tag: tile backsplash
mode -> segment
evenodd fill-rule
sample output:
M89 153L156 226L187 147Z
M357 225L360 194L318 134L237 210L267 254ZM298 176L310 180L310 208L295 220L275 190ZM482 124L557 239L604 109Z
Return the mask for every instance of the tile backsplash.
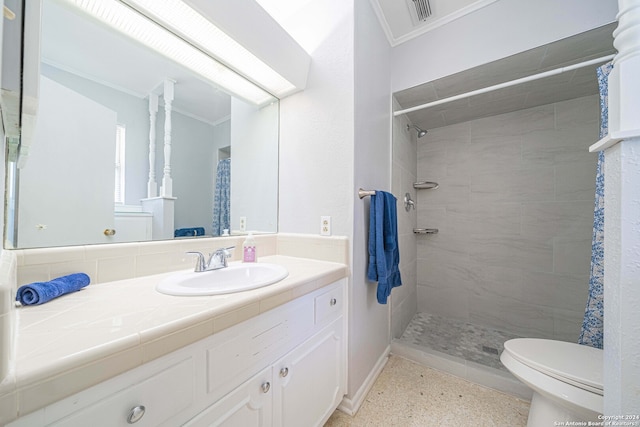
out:
M76 272L83 272L89 275L93 284L163 273L190 268L195 265L195 256L187 254L188 251L198 251L206 254L218 248L236 246L232 253L232 260L240 260L243 236L190 239L98 245L16 250L17 262L17 278L18 284L49 280L57 277ZM256 236L260 255L273 255L276 251L276 235Z
M232 252L231 261L239 261L242 256L242 246L245 236L220 237L144 242L17 250L13 250L17 263L17 285L39 281L44 281L75 272L83 272L89 275L93 284L102 283L192 268L195 266L195 256L185 253L189 251L197 251L207 254L218 248L225 247L236 247ZM323 237L312 235L290 234L271 234L267 235L256 235L258 258L276 254L310 258L343 263L348 263L348 239L339 236Z

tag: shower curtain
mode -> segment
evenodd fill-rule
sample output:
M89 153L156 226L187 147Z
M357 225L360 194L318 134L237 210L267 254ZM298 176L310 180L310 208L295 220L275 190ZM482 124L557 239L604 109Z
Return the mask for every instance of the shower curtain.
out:
M592 255L589 294L580 336L578 343L598 348L603 348L603 303L604 255L604 152L600 151L598 156L594 216L594 222L592 238ZM597 72L600 96L601 123L600 130L600 138L604 137L608 132L608 90L607 85L609 72L614 68L610 62L598 68Z
M231 159L223 159L218 162L214 195L213 218L212 226L213 232L213 236L220 236L224 229L230 229L230 167Z

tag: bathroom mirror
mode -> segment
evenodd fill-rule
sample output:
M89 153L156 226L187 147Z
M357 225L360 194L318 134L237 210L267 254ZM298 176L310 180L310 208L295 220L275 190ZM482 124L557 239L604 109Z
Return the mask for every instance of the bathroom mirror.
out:
M35 123L28 146L22 140L22 158L7 158L7 170L5 248L28 248L181 238L218 235L222 230L213 230L214 203L221 202L217 210L228 211L230 234L245 231L273 233L277 231L278 151L279 103L275 97L257 105L230 94L201 76L60 0L43 0L40 31L41 48L39 90ZM229 203L225 197L215 197L218 163L230 157L230 175L218 179L219 185L230 185ZM161 192L166 168L170 168L171 190L169 194ZM150 163L155 173L157 197L150 191ZM150 143L155 133L155 151ZM153 99L157 99L157 114L154 110Z

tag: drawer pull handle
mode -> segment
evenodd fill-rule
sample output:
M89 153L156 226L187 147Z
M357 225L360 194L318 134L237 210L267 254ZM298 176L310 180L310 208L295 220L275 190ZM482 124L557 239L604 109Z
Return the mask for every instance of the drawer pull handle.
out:
M280 377L284 377L283 378L287 376L289 371L287 367L285 367L280 370Z
M270 383L268 382L266 382L262 384L261 388L263 392L264 393L268 393L270 389Z
M336 298L332 298L330 301L330 306L335 306L337 304L337 300Z
M103 233L106 236L112 236L116 234L116 230L114 229L105 229Z
M140 405L131 409L131 410L127 418L127 423L129 424L133 424L139 421L144 415L146 410L145 406Z

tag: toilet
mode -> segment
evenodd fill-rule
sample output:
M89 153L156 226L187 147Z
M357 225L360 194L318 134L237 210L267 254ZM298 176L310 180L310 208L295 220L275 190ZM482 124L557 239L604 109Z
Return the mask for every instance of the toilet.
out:
M603 411L603 351L592 347L573 343L545 339L520 338L506 341L500 359L504 366L518 379L533 389L533 393L527 427L537 427L559 425L558 422L577 421L602 421L597 418Z

